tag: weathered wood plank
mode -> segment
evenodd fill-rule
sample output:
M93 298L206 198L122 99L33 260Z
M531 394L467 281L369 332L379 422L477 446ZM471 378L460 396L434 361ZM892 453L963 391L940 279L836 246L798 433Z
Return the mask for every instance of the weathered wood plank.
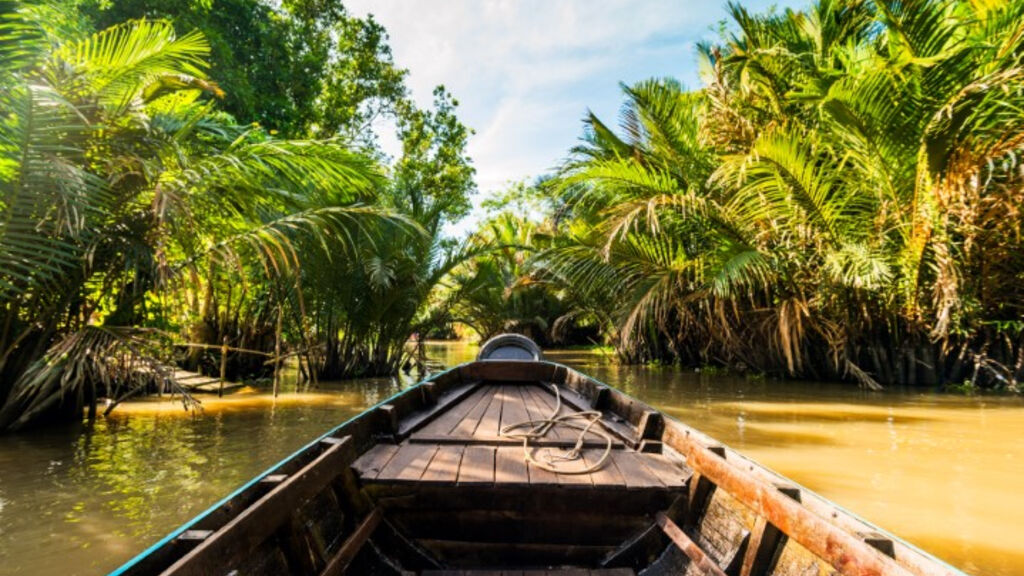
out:
M498 436L500 429L502 409L507 396L506 392L507 386L495 386L494 389L492 400L487 409L481 417L480 421L473 433L474 436L482 436L493 437Z
M609 546L567 546L532 543L485 543L423 539L418 542L439 557L443 561L457 564L471 562L475 565L484 565L513 566L523 563L523 559L530 559L530 565L588 565L594 563L608 553L613 548Z
M759 516L751 533L747 548L741 565L740 576L766 576L771 573L779 549L785 542L785 536L776 528L768 523L763 517Z
M451 431L451 434L455 436L473 436L484 415L495 399L497 387L493 385L485 385L480 388L485 395L461 420ZM499 411L500 409L500 400L499 402Z
M522 439L505 436L484 436L480 435L472 436L439 435L418 432L409 437L407 441L413 443L440 444L481 444L510 446L515 445L521 446ZM576 438L568 439L548 438L529 441L531 446L564 447L571 447L576 445ZM604 448L608 442L590 433L584 441L584 448ZM613 449L620 449L624 448L623 442L613 441Z
M449 434L476 405L487 398L487 393L482 385L477 385L469 395L465 396L457 402L453 402L447 409L439 413L437 417L420 429L416 434L424 433L445 435Z
M544 362L512 361L482 361L469 364L460 368L463 379L467 381L476 380L507 382L531 382L558 379L561 366L552 363Z
M805 508L802 504L781 493L771 484L728 462L692 438L670 421L667 425L665 441L686 456L688 465L757 513L788 536L844 574L871 575L891 574L895 576L912 574L908 569L829 521ZM935 565L929 570L920 573L940 573Z
M427 468L421 477L421 482L426 482L448 484L455 484L457 480L463 454L465 447L457 445L449 445L447 446L440 446L434 456Z
M208 574L227 571L227 567L239 565L243 558L263 542L290 518L291 514L312 496L325 488L352 463L345 458L344 444L352 440L347 436L342 444L331 446L306 466L258 500L170 567L164 574L179 576Z
M321 576L339 576L344 574L345 570L382 520L382 513L379 508L375 508L359 525L353 533L343 544L321 573Z
M444 502L444 507L452 511L471 509L517 510L527 513L574 514L582 510L601 510L608 514L648 514L668 508L680 493L660 488L625 490L618 488L596 488L574 491L573 498L566 498L566 489L555 483L530 486L528 498L524 498L523 488L516 486L497 486L490 484L464 485L453 491L450 485L423 483L411 492L407 486L382 483L368 485L364 488L372 496L378 499L389 499L388 506L389 511L431 508L437 506L439 502Z
M644 440L652 440L660 438L664 428L664 423L663 416L655 410L644 410L637 426L637 431L636 442L638 444Z
M519 446L504 446L496 448L495 461L495 483L505 485L530 485L528 468L524 458L523 449Z
M505 388L505 395L500 424L499 432L509 426L531 420L523 399L521 391L522 385L507 385ZM514 432L526 432L526 427L515 428Z
M426 382L420 386L424 389L424 403L432 408L403 419L400 423L399 430L399 436L404 438L415 432L424 428L432 422L456 407L461 402L465 400L477 390L479 383L473 383L460 385L439 397L435 394L437 385L432 382Z
M605 387L607 402L601 409L603 413L601 424L605 430L609 432L615 437L631 446L635 445L636 432L634 427L628 423L628 417L615 411L612 400L622 394ZM582 394L578 390L564 386L559 386L559 392L564 406L571 410L582 411L591 409L591 398ZM599 385L594 384L595 393L600 389Z
M440 501L435 507L406 510L388 510L389 520L395 523L410 537L444 540L489 542L496 543L527 542L568 545L616 545L649 522L643 515L627 514L608 514L597 508L570 514L552 514L542 510L528 513L518 510L466 509L454 511L447 508Z
M639 454L626 450L621 451L612 451L611 455L626 484L628 489L641 488L665 487L665 483L655 474L648 468L642 462Z
M683 487L693 475L692 470L676 464L661 454L645 453L637 453L638 459L667 486L672 487Z
M592 473L592 480L595 487L626 488L625 480L615 464L613 454L609 453L603 465ZM587 448L583 450L584 457L588 466L596 464L604 453L604 450Z
M398 451L382 470L376 479L380 481L415 482L419 480L437 450L437 445L419 444L407 444L400 445Z
M588 488L593 487L594 483L590 472L581 474L557 473L559 485L571 488ZM557 461L556 466L566 471L583 470L587 468L585 458L581 457L573 461Z
M487 484L493 484L495 477L495 448L488 446L467 446L465 450L459 470L458 479L458 485Z
M359 457L352 465L353 469L357 472L362 480L373 480L377 478L381 471L395 455L399 451L399 446L391 444L378 444Z
M725 572L710 559L677 525L663 513L659 512L656 516L657 523L665 533L696 565L705 574L709 576L726 576Z
M524 387L524 392L529 395L538 415L535 419L544 419L551 418L555 413L556 406L558 406L558 402L551 391L544 386L528 386ZM551 429L548 436L563 440L575 440L577 436L577 431L562 427L556 426ZM562 415L574 410L563 403L559 408L558 415Z
M569 568L562 570L557 569L547 570L430 570L422 571L422 576L565 576L582 574L589 576L635 576L636 573L628 568L605 568L594 570L586 570L578 568Z
M399 429L399 411L394 404L385 404L378 407L377 410L379 417L383 423L384 430L390 435L397 436Z

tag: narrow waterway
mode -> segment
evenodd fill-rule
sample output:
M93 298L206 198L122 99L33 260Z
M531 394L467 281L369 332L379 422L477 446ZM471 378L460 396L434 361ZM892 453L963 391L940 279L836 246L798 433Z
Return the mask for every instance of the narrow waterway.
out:
M1024 400L1011 397L964 397L904 392L866 393L849 386L753 380L664 368L617 366L591 352L553 352L550 359L573 365L658 407L970 573L1003 576L1024 573L1024 542L1019 538L1024 501L1019 493L1024 447ZM314 392L288 392L275 399L252 389L223 399L205 398L203 415L192 417L174 402L141 401L125 405L90 429L79 426L0 437L0 574L97 574L107 572L255 475L338 423L399 390L407 381L387 379L323 384ZM431 348L432 359L449 366L472 358L475 348L463 344L441 344Z

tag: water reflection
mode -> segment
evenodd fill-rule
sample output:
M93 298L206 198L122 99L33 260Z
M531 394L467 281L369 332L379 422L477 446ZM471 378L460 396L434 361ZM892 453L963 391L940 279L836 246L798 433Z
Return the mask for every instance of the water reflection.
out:
M400 390L401 382L389 379L325 384L315 392L285 393L276 399L252 389L224 399L206 398L202 415L190 415L177 402L147 400L124 405L109 418L100 418L93 427L71 427L0 438L0 558L0 574L93 574L108 571L252 477L332 427Z
M904 392L868 393L843 385L749 380L662 367L621 367L589 352L555 352L550 357L575 366L682 419L812 489L972 573L1004 575L1024 573L1024 546L1016 536L1019 517L1024 517L1024 499L1018 497L1019 458L1024 457L1024 404L1017 398L968 398ZM340 422L402 389L408 380L380 379L370 381L323 383L316 391L286 392L276 399L252 388L223 399L204 398L205 413L193 418L176 402L146 400L125 405L92 428L69 427L0 438L0 574L94 574L110 570L261 471ZM433 346L430 358L446 366L471 359L476 349L462 345Z

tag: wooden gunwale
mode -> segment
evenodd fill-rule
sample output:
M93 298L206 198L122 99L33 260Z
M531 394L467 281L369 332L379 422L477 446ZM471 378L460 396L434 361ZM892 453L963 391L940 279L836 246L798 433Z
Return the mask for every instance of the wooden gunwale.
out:
M607 427L628 446L634 448L647 444L657 450L661 442L666 454L684 458L688 467L753 511L764 521L846 575L914 574L918 576L956 576L962 573L808 490L799 487L801 502L779 491L779 485L792 486L792 482L680 422L619 391L563 365L544 361L486 361L463 363L396 394L333 429L275 465L110 574L117 576L163 570L204 545L196 542L213 541L237 519L251 512L255 503L266 502L265 490L279 490L289 476L330 451L322 445L348 435L348 452L358 455L377 443L398 443L457 403L471 394L475 383L483 381L503 383L544 382L558 384L565 403L586 410L596 404L610 416L611 424ZM879 541L879 532L883 543L890 543L894 560L864 540ZM208 534L187 547L181 546L185 532ZM365 502L354 506L365 514L370 512ZM273 476L276 482L263 482Z
M228 512L236 501L256 501L260 492L266 488L265 477L279 475L282 471L295 467L296 462L310 460L317 455L324 441L347 435L353 436L355 452L362 453L375 441L374 437L381 434L381 427L374 416L382 406L397 404L404 410L400 417L410 416L414 409L427 409L431 407L419 391L421 383L398 392L372 406L311 441L295 452L276 463L152 545L110 573L109 576L151 573L153 563L170 565L177 559L172 556L170 562L162 561L161 556L173 555L180 536L187 532L200 530L211 532L218 530L248 507L233 513ZM461 370L463 364L433 375L424 382L434 382L440 388L436 393L440 395L462 383ZM214 524L207 528L204 524Z
M791 539L832 565L843 574L854 576L872 576L876 574L913 574L919 576L966 576L962 572L940 560L807 489L799 486L801 501L797 502L777 488L795 485L792 481L732 449L722 445L709 436L665 414L662 443L678 452L686 459L687 465L767 520ZM622 410L630 423L637 427L649 406L617 389L567 367L565 386L582 396L589 396L604 388L608 388L609 408ZM883 534L891 543L895 558L887 556L858 536ZM797 519L787 520L785 514L793 514ZM772 519L787 526L776 526ZM774 508L770 518L765 513Z

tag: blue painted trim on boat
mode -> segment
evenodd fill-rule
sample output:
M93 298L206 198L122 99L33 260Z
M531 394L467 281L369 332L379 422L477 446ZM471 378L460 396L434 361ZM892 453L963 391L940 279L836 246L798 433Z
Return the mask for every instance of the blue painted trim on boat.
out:
M433 380L472 362L467 362L438 373L390 396L340 424L310 442L264 471L214 504L131 559L112 572L107 576L121 576L151 554L168 544L184 532L261 480L294 458L305 452L324 439L329 437L345 426L361 418L376 409L415 389L422 384Z

